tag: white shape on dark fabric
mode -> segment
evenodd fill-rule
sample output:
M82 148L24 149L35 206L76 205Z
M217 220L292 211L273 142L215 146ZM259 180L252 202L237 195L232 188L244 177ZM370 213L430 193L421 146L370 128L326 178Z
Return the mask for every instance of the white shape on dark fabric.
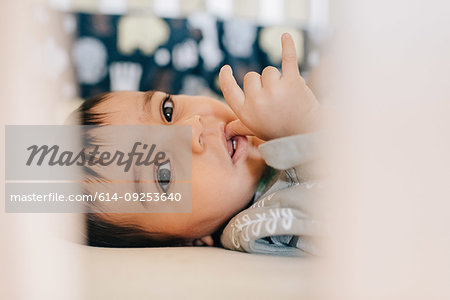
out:
M170 33L170 29L167 23L159 17L153 16L137 16L131 15L121 17L118 23L118 30L117 37L118 49L123 53L128 55L133 53L136 49L140 49L145 55L150 55L154 53L157 48L168 40Z
M197 76L192 75L188 75L183 78L182 88L180 92L181 94L188 95L197 95L201 94L201 92L207 89L208 89L207 83L204 78Z
M303 32L298 29L298 28L286 26L273 26L264 28L260 31L259 38L259 42L261 49L265 51L270 59L272 64L278 65L281 64L282 51L279 40L281 35L285 32L289 32L293 39L296 46L297 56L299 64L301 64L303 60L304 56L304 37Z
M110 65L109 71L110 73L110 85L111 91L138 91L142 74L142 67L139 63L125 62L115 62Z
M172 62L175 69L179 71L184 71L191 68L195 67L198 63L198 51L196 41L189 39L184 42L174 46L172 54Z
M213 16L202 13L196 13L189 16L188 21L189 26L195 29L201 30L203 38L199 44L199 51L204 63L204 68L209 71L214 70L223 59L225 54L220 50L218 42L217 26L216 25L217 19Z
M154 55L154 59L156 63L157 64L162 67L168 65L170 61L171 56L169 50L165 48L161 48L156 51Z
M89 37L77 39L73 48L73 56L76 67L77 76L80 83L89 84L95 84L104 78L107 72L106 64L107 58L107 51L105 45L97 39Z
M252 53L252 47L254 42L256 38L257 30L256 26L250 22L242 20L235 19L231 19L224 22L224 31L223 42L226 48L230 54L236 57L242 58L249 57Z

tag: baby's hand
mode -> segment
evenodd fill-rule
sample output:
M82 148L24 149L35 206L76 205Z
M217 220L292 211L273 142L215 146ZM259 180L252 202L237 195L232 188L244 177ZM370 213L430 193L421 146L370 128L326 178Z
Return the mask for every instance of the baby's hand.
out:
M311 131L315 125L320 105L311 91L306 85L304 80L300 75L298 67L295 46L291 36L285 33L282 37L282 74L274 67L266 67L260 76L257 72L248 72L244 78L243 92L232 75L231 67L227 65L222 68L219 75L220 85L225 99L239 119L228 124L226 129L227 138L237 135L248 135L253 134L262 139L267 141L272 139L304 133Z

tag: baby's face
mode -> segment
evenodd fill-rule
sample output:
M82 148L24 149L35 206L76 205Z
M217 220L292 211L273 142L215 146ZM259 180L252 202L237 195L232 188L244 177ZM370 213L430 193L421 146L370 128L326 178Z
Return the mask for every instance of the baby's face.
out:
M208 97L176 95L167 100L167 94L160 92L114 92L108 100L99 104L93 111L107 114L107 123L115 125L192 125L192 213L144 213L110 214L104 215L107 219L118 224L133 224L151 232L160 232L194 239L210 235L230 218L245 207L251 199L264 169L265 164L260 155L257 146L263 142L255 137L235 137L237 148L233 150L231 141L225 139L225 125L237 118L230 108L222 102Z

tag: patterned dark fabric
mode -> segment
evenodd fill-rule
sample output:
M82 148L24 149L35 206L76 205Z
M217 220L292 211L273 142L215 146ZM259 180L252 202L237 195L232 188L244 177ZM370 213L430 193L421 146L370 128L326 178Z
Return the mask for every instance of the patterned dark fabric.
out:
M270 54L261 46L260 35L263 28L247 22L239 21L220 21L208 15L193 16L186 19L163 19L155 16L137 17L133 16L99 15L79 13L77 17L78 28L76 39L72 48L72 56L76 71L80 90L80 96L85 99L97 94L113 90L148 90L153 89L175 94L220 94L217 77L221 66L229 63L232 67L240 85L244 75L249 71L261 72L266 65L274 65L270 58ZM306 33L299 29L295 29L304 37ZM296 47L305 48L306 42ZM273 42L279 44L279 39Z

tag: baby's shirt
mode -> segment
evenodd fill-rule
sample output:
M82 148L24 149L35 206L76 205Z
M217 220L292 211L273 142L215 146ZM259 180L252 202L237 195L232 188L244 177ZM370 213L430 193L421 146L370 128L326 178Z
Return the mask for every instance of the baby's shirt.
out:
M268 166L263 175L256 191L253 204L235 216L227 225L222 233L221 240L224 247L239 251L280 255L300 255L317 254L318 251L314 241L322 233L321 224L316 217L318 207L321 189L316 163L319 157L317 145L318 134L306 134L296 136L286 137L266 142L258 147Z

